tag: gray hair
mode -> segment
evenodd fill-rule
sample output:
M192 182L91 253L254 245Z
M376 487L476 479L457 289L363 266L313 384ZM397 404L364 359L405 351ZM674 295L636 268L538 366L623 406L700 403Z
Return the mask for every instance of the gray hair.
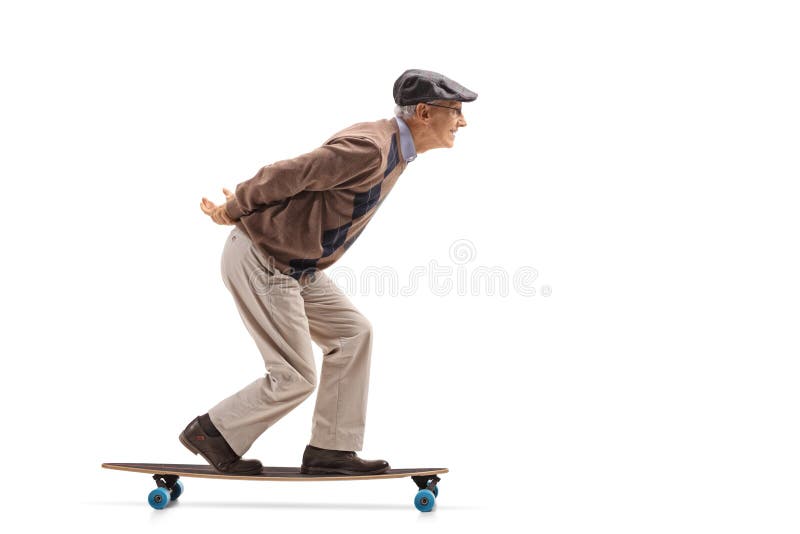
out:
M395 106L394 112L396 116L404 120L410 119L415 116L417 104L412 104L410 105L401 106L399 105Z

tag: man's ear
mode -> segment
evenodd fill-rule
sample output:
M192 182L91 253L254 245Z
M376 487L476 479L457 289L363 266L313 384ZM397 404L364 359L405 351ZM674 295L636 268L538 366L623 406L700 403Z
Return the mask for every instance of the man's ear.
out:
M418 103L416 107L416 111L415 115L422 123L427 123L430 118L430 107L425 105L424 103Z

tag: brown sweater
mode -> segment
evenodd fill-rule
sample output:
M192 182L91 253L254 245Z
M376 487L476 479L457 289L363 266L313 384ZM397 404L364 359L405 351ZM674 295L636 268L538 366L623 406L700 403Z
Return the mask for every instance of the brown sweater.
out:
M304 155L265 166L251 179L237 185L234 198L226 204L226 212L251 239L260 252L280 271L297 279L318 269L325 269L341 257L363 230L407 165L400 151L399 130L395 120L388 119L354 125L333 135L320 147Z

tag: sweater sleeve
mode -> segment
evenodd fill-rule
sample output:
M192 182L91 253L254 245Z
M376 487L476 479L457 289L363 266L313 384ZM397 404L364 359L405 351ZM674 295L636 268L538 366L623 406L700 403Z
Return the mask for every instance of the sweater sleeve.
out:
M237 220L272 203L279 202L306 190L317 191L355 186L375 173L381 165L382 159L379 147L369 139L358 137L343 137L332 139L324 145L310 152L295 158L274 163L264 167L252 178L237 185L234 197L226 203L226 211L233 220Z

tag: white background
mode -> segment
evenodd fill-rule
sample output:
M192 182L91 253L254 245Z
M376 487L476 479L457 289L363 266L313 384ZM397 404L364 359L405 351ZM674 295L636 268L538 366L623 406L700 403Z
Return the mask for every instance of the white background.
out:
M406 2L5 2L0 10L2 233L2 518L20 530L75 525L89 532L265 530L345 532L480 529L540 532L797 532L800 494L798 352L798 182L800 130L799 20L793 1L529 2ZM356 245L336 264L357 274L391 266L404 281L415 266L452 266L451 244L469 239L473 254L463 270L536 268L535 297L489 290L437 292L423 283L410 297L360 288L350 296L376 328L364 458L387 458L395 467L448 466L435 513L419 514L411 504L415 489L409 480L292 484L187 480L183 501L160 513L147 507L148 476L100 470L102 461L196 462L176 439L186 422L263 373L263 365L219 277L219 258L228 229L211 224L198 207L202 195L221 202L221 189L249 179L262 165L309 151L349 123L392 116L392 82L406 68L436 69L479 93L453 149L427 152L412 163ZM249 454L269 465L297 465L310 433L312 398L261 437Z

